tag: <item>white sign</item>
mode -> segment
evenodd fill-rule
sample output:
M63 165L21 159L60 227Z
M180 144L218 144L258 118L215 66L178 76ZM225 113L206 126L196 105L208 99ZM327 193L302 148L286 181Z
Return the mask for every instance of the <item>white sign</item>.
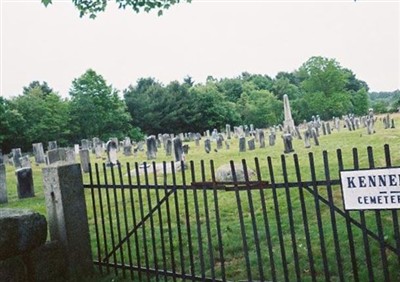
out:
M400 209L400 168L388 168L384 169L357 170L349 171L340 171L342 191L345 209L348 210L384 209Z

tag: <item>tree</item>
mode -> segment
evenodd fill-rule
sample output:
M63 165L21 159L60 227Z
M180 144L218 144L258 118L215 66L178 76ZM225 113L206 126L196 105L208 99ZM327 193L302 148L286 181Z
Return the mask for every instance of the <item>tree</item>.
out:
M87 138L98 137L101 139L106 140L111 137L123 138L129 134L132 128L130 123L131 119L126 107L124 101L119 98L117 90L113 89L112 86L107 84L103 77L90 69L78 78L73 80L71 89L69 93L71 97L70 105L71 121L71 128L73 132L73 140L78 142L80 138Z
M181 0L114 0L120 9L130 8L137 13L142 12L149 12L153 10L158 10L158 15L162 15L163 11L167 9L173 5L181 2ZM97 14L104 11L107 7L107 0L72 0L73 3L80 12L80 18L87 15L91 18L96 18ZM42 3L46 6L52 3L52 0L42 0ZM182 1L190 3L192 0L184 0Z

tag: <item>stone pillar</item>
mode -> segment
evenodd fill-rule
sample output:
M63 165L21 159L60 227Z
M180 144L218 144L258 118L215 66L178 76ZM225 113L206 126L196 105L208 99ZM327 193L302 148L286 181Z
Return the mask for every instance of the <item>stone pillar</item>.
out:
M93 271L93 267L86 206L81 169L79 164L64 164L64 165L44 167L42 171L43 175L44 191L48 216L49 230L51 240L56 240L60 242L66 257L68 273L68 279L72 281L78 281L84 277L90 275Z
M32 169L30 168L20 168L15 171L15 172L17 179L17 186L18 196L20 199L25 198L34 197L34 189L33 178Z
M8 201L7 195L6 180L6 171L5 164L1 163L0 164L0 204L7 203Z

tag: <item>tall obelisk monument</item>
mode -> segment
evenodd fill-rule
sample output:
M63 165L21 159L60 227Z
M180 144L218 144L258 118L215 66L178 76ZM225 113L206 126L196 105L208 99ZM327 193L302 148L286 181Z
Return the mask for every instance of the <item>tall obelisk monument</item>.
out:
M284 131L288 133L292 133L295 132L295 127L291 112L288 96L285 94L284 96L283 94L284 112Z

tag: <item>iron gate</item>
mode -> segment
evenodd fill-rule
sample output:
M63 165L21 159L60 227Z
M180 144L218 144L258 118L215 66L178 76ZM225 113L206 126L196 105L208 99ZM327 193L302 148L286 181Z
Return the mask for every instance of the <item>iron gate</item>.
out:
M376 165L372 148L367 147L367 154L360 157L357 149L353 149L351 159L344 161L341 150L337 150L336 157L329 161L326 150L319 159L309 152L308 159L300 161L297 155L282 155L278 166L269 156L264 163L256 158L250 165L244 160L240 163L230 162L232 181L218 183L213 161L187 164L187 169L180 169L176 163L135 163L133 167L129 163L109 168L104 164L91 167L89 183L83 185L87 190L89 224L90 228L96 265L101 273L112 273L138 281L329 281L400 281L400 235L397 210L353 211L344 211L339 178L339 170L364 167L392 167L389 146L385 144L384 155L385 163Z

